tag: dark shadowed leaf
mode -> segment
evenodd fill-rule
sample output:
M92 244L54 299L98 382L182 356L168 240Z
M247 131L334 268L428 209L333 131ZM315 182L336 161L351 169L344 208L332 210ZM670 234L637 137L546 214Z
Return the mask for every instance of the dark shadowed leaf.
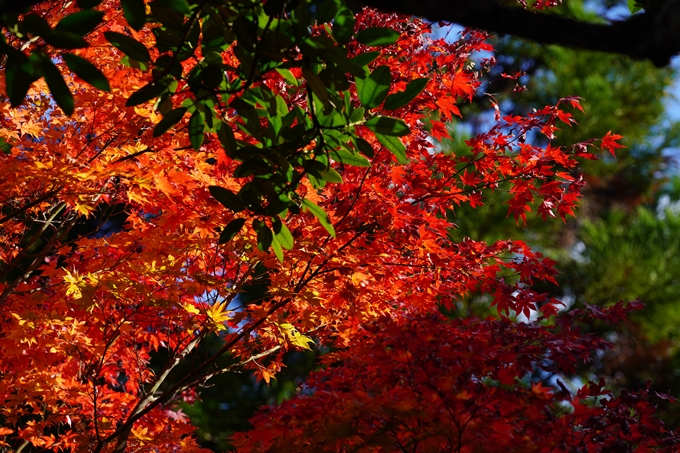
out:
M340 43L344 43L350 40L354 31L355 19L354 14L342 1L341 8L338 12L333 23L332 33L334 38Z
M151 82L132 94L126 103L126 107L139 105L152 99L160 95L167 89L167 85L159 82Z
M209 190L212 196L224 206L229 209L235 212L239 212L244 210L245 206L243 202L239 196L228 189L218 186L209 186Z
M74 98L56 65L46 56L42 58L42 64L43 74L46 82L55 101L65 114L69 116L73 113L74 107Z
M393 44L399 39L400 35L398 32L389 28L379 27L373 27L361 31L356 35L356 40L368 46L381 46Z
M389 95L386 100L384 105L384 109L391 110L403 107L407 105L421 93L429 81L429 78L421 78L413 80L409 83L404 91L399 92Z
M104 91L110 91L110 85L104 74L91 63L83 58L73 54L63 54L62 57L70 70L83 80L91 85Z
M104 13L96 10L84 10L68 15L59 21L55 28L57 30L68 31L83 36L92 31L95 27L101 23Z
M143 44L128 36L120 33L110 31L103 34L110 43L132 59L142 62L149 62L151 59L148 49Z
M121 0L121 5L123 9L124 16L132 28L138 31L146 24L146 9L144 0Z
M189 136L191 144L194 149L198 150L203 142L204 138L204 133L206 124L203 115L200 111L196 110L192 115L189 122Z
M239 218L233 220L226 225L222 231L219 239L219 243L222 244L226 243L233 239L238 232L242 229L247 219Z
M373 132L385 135L394 136L403 136L409 134L410 130L409 128L403 120L385 116L377 116L372 118L371 118L366 122L366 126Z
M164 117L155 127L153 132L153 136L157 137L163 134L181 120L187 110L185 107L181 107L172 110L167 113Z

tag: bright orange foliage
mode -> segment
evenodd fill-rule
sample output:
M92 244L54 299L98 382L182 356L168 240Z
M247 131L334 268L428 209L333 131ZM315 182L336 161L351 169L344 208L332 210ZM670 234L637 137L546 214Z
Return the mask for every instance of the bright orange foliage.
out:
M457 42L429 39L430 26L419 20L365 10L357 15L357 27L386 26L402 34L396 43L381 48L370 68L387 64L392 77L390 93L401 91L412 79L429 78L424 90L409 105L388 112L410 127L402 157L391 153L365 125L358 126L363 139L375 149L369 166L332 164L337 183L316 184L304 179L296 192L329 213L335 234L330 234L308 210L284 218L295 244L280 261L272 250L259 250L256 232L246 227L223 245L218 240L222 227L237 218L273 221L252 213L227 211L209 192L212 185L238 192L253 177L233 177L240 162L227 156L215 133L206 133L199 151L191 149L188 117L169 133L153 138L153 128L162 118L153 102L126 108L127 97L151 81L152 71L126 67L102 33L112 31L130 35L158 54L150 29L132 32L114 0L98 7L106 14L102 25L86 37L91 46L74 52L95 63L111 82L111 92L98 91L70 73L59 59L55 60L75 96L75 113L69 118L53 103L42 80L31 89L27 103L16 109L0 98L0 136L13 146L10 153L0 155L0 421L0 445L18 450L33 446L34 451L199 451L190 422L175 407L182 395L223 370L226 355L267 382L281 369L283 351L319 344L341 349L324 361L344 363L337 373L329 369L308 387L315 396L283 406L281 419L258 419L258 433L237 440L244 451L407 451L482 451L513 451L601 451L589 445L610 445L578 426L602 417L601 433L619 424L624 440L634 446L672 445L674 437L652 420L642 402L624 423L577 403L586 396L561 395L539 384L527 385L520 379L549 359L559 364L554 369L568 373L602 342L582 335L566 316L552 329L548 320L525 325L502 319L451 321L436 313L472 291L488 294L501 316L556 314L561 304L530 289L535 280L553 280L553 263L517 240L488 244L470 239L452 242L447 212L466 202L478 207L501 181L510 181L509 214L521 220L535 207L544 217L572 215L582 182L575 172L578 157L593 157L585 150L595 141L568 148L538 147L525 137L534 130L552 139L560 122L570 126L573 121L564 108L579 107L574 97L522 117L498 117L488 132L467 141L467 148L447 155L433 145L424 123L440 138L448 134L444 121L461 114L456 104L471 99L480 75L467 64L473 51L489 49L484 33L468 29ZM286 108L307 107L310 75L292 67L293 81L272 70L254 85L265 86L284 100ZM205 358L171 388L162 387L171 369L190 356L204 338L218 333L225 344L214 357ZM268 269L270 285L267 299L239 307L237 294L256 277L256 265ZM76 7L59 2L42 2L33 9L53 24ZM232 108L220 112L238 141L257 144ZM125 210L127 223L106 233L107 209ZM156 373L149 367L150 354L161 349L168 358L166 367ZM556 401L572 401L575 415L560 417ZM191 94L180 84L170 105L176 107ZM224 65L239 64L230 50L222 55ZM348 43L351 55L367 50L361 43ZM618 136L608 134L603 145L614 150ZM526 422L522 433L511 426L518 418ZM455 425L459 435L455 443L446 434ZM294 420L292 437L285 433L288 420ZM187 73L195 62L188 58L182 70ZM339 403L327 412L328 397Z

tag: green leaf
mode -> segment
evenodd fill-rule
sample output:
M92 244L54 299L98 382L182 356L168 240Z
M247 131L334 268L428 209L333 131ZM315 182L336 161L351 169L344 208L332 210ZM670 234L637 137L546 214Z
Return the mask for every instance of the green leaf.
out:
M390 136L404 136L410 134L410 129L403 120L385 116L377 116L369 119L365 124L372 132Z
M32 83L39 78L41 74L35 70L29 59L21 51L15 51L7 53L6 69L5 74L7 91L12 107L16 107L22 103ZM37 59L37 53L30 56L33 59Z
M374 157L375 153L373 148L372 145L362 138L358 137L354 139L356 146L360 152L369 157L372 158Z
M165 0L163 3L171 8L175 11L183 15L190 14L191 10L186 0Z
M240 231L246 222L246 219L242 218L237 218L228 223L221 232L219 240L219 244L223 244L228 242L234 238Z
M46 19L42 17L32 13L26 15L21 23L21 25L24 31L33 34L33 35L46 36L52 33L52 29Z
M275 216L273 226L275 238L281 245L284 249L291 250L294 244L294 239L290 231L284 223L277 217Z
M209 190L212 196L224 206L229 209L235 212L240 212L244 210L245 206L243 202L239 196L228 189L218 186L209 186Z
M128 36L117 32L108 31L104 33L105 37L112 45L131 58L141 62L149 62L151 59L148 49L143 44Z
M198 150L203 142L204 138L205 125L205 121L202 113L197 109L192 115L189 122L189 136L192 147L196 150Z
M642 6L640 4L637 0L628 0L627 4L629 11L633 14L637 13L638 11L642 10Z
M312 91L319 99L323 103L325 107L329 106L329 97L328 92L326 87L319 77L310 70L306 68L303 68L303 74Z
M327 23L331 22L336 15L338 11L338 2L334 0L326 0L319 2L316 6L316 18L319 23Z
M273 236L272 232L262 221L255 219L257 220L253 220L253 228L257 233L257 241L258 249L264 252L268 250L272 244Z
M224 149L226 155L232 159L236 157L236 153L238 149L237 146L233 131L230 125L224 122L223 122L218 125L217 130L217 134L220 141Z
M137 60L133 59L126 55L121 58L120 63L126 66L146 72L150 67L150 63L146 62L141 62Z
M91 63L85 59L74 54L66 53L68 54L62 54L62 58L67 65L69 69L79 77L94 87L104 91L110 91L111 89L108 81L105 75Z
M96 10L84 10L68 15L59 21L55 28L57 30L62 30L71 32L81 36L83 36L92 31L95 27L101 23L104 13Z
M271 247L273 250L275 255L279 261L279 262L283 263L284 259L284 257L282 247L276 236L272 236Z
M74 98L62 76L58 69L47 55L42 58L42 66L44 78L55 101L65 114L69 116L73 113L74 107Z
M400 35L398 32L389 28L379 27L372 27L361 31L357 34L355 39L361 43L370 46L381 46L393 44L399 39Z
M355 18L353 12L342 2L341 7L335 17L332 30L333 37L337 42L342 43L348 42L351 38L354 32Z
M1 152L7 155L11 154L12 145L8 142L4 138L0 137L0 152Z
M365 66L369 64L373 61L380 56L380 52L376 51L366 52L362 53L351 59L351 61L360 66Z
M276 70L284 79L287 83L294 86L299 87L300 84L298 80L292 73L289 69L283 68L277 68Z
M157 137L163 134L181 120L188 108L180 107L168 112L163 118L155 127L153 133L153 137Z
M362 105L368 109L374 108L380 105L387 95L389 90L392 79L390 71L388 67L383 65L376 68L369 77L364 79L358 78L355 79L359 99Z
M89 45L82 37L75 33L60 29L56 29L49 34L42 37L49 44L57 48L66 49L75 49L88 47Z
M429 81L429 78L418 78L409 82L405 90L400 92L395 93L388 96L383 107L387 110L393 110L407 105L421 93Z
M342 177L337 171L330 167L326 170L322 171L319 172L325 181L336 183L343 183L343 181Z
M360 167L370 167L371 163L365 158L357 154L353 154L341 148L330 152L330 157L336 161L342 164L346 165L350 165Z
M126 103L128 107L142 104L156 97L161 95L167 89L167 85L163 83L157 82L151 82L138 90L130 96Z
M128 23L134 30L138 31L146 24L146 12L144 0L120 0L124 16Z
M399 138L394 136L386 135L375 133L376 137L382 145L386 147L396 157L399 164L405 164L409 162L406 155L406 148Z
M335 231L328 215L322 208L315 203L308 199L304 199L302 202L303 206L307 208L318 220L322 226L323 226L332 237L336 237Z

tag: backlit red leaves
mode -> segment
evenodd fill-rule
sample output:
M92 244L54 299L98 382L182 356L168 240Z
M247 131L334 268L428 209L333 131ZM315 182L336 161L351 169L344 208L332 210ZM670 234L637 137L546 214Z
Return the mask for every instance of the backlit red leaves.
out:
M325 356L326 370L315 372L301 395L253 418L255 430L235 437L235 443L242 452L359 451L381 452L396 451L428 452L455 451L521 452L532 451L603 451L614 446L639 451L672 451L680 438L650 416L649 390L612 397L602 384L590 383L575 395L547 384L550 374L567 372L607 344L572 327L544 327L499 320L449 320L437 315L421 317L411 315L393 319L383 318L365 326L346 350ZM592 405L592 398L599 398L600 405ZM574 411L559 414L571 406Z
M610 130L602 140L601 145L602 149L605 149L615 157L616 157L615 152L616 148L626 148L615 141L622 139L624 137L617 134L613 134Z

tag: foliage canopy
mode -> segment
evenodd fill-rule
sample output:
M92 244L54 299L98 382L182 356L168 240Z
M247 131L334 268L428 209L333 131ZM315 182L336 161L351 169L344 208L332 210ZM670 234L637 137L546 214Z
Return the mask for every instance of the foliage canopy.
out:
M562 383L553 389L538 382L544 374L566 378L606 342L581 330L590 320L621 321L638 303L560 313L560 302L533 288L539 281L554 281L554 263L518 240L487 243L469 237L455 242L447 214L461 205L481 206L501 183L508 185L508 215L523 222L534 207L543 218L572 216L584 182L576 171L579 159L592 159L595 146L614 154L621 137L614 133L561 147L554 142L559 127L570 127L580 99L569 96L525 115L502 115L496 102L494 124L451 154L440 151L431 139L449 137L446 122L460 115L459 103L471 100L490 61L477 72L469 62L474 52L491 50L485 33L468 28L456 42L430 38L431 26L419 19L365 9L356 14L341 0L285 2L83 1L76 3L41 2L25 13L3 15L4 98L2 102L0 172L0 262L2 446L16 450L123 451L199 451L190 422L177 407L216 374L247 370L268 383L282 367L284 351L317 347L332 349L304 395L255 420L256 431L234 439L242 451L404 451L475 451L673 449L679 436L653 417L649 389L613 397L600 381L571 393ZM456 301L473 291L487 295L498 317L456 319ZM198 354L200 343L219 339L220 347L208 356ZM267 285L260 298L245 301L248 287ZM181 363L190 366L170 384L169 378ZM151 369L152 356L166 358L161 368ZM511 319L520 315L538 320L523 324ZM546 137L545 145L529 139L533 133Z

